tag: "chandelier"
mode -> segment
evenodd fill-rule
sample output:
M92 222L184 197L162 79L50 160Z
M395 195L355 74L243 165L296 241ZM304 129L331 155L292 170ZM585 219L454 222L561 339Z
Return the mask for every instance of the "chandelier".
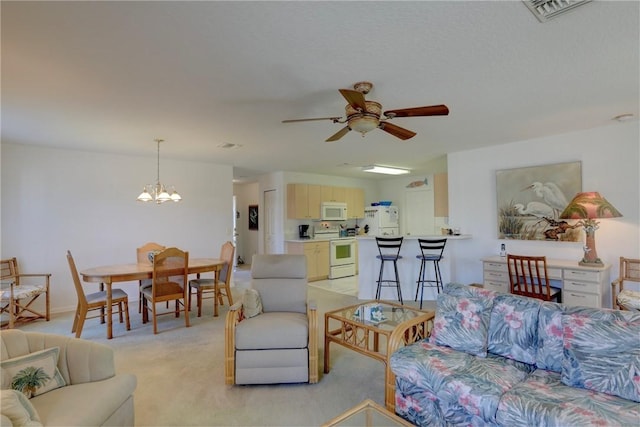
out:
M169 201L180 202L182 199L173 186L169 186L170 193L160 181L160 143L164 141L163 139L155 139L157 146L157 177L155 185L149 184L145 185L142 193L138 196L137 200L143 202L148 202L153 201L158 204L160 204Z

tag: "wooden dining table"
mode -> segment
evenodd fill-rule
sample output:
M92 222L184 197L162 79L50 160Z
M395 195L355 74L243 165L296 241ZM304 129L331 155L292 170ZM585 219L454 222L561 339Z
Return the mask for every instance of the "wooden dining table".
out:
M131 264L107 265L90 268L79 272L84 282L100 283L104 285L107 295L107 311L106 315L107 321L107 338L112 340L113 334L113 328L112 315L113 311L112 302L112 284L118 282L138 281L152 278L153 270L153 265L144 263L135 263ZM219 278L219 273L226 261L215 258L190 258L188 266L188 274L196 274L210 272L214 272L216 282ZM217 315L217 298L215 298L215 304L214 315Z

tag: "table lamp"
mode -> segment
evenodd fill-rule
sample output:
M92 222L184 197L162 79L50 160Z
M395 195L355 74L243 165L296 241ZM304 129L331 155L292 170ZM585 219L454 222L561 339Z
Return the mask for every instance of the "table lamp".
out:
M586 242L584 248L584 257L578 264L585 266L599 267L603 266L603 262L598 258L595 243L595 232L599 227L599 223L595 219L622 217L621 213L603 197L597 192L581 192L575 196L560 215L560 219L579 219L577 225L583 225L586 236Z

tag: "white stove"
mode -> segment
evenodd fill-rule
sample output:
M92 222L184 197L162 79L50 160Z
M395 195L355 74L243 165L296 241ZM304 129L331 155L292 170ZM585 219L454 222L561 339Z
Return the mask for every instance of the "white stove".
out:
M329 279L334 279L356 275L355 261L356 257L356 242L355 238L340 238L340 227L315 227L314 232L315 239L330 240L329 244L330 248L330 266Z

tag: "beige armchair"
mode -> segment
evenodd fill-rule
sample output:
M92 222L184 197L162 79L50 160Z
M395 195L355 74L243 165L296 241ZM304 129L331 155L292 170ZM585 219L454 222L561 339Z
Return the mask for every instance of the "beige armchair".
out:
M27 401L36 412L30 414L45 426L134 426L134 409L133 394L137 384L136 377L132 374L116 374L113 349L103 344L65 336L36 332L27 332L14 329L3 331L0 337L0 347L3 370L20 358L29 357L29 364L37 366L36 354L40 354L43 350L58 348L57 367L59 373L57 385L49 391L36 395ZM12 425L12 408L2 405L1 426ZM11 382L11 378L6 378L3 372L3 393L10 387L5 385L5 381Z
M315 304L307 301L307 280L306 259L305 255L284 255L254 255L251 268L251 289L256 290L263 310L254 310L251 314L243 305L243 301L239 301L230 308L227 314L225 328L225 380L227 384L317 383L318 379L318 335L317 312Z

